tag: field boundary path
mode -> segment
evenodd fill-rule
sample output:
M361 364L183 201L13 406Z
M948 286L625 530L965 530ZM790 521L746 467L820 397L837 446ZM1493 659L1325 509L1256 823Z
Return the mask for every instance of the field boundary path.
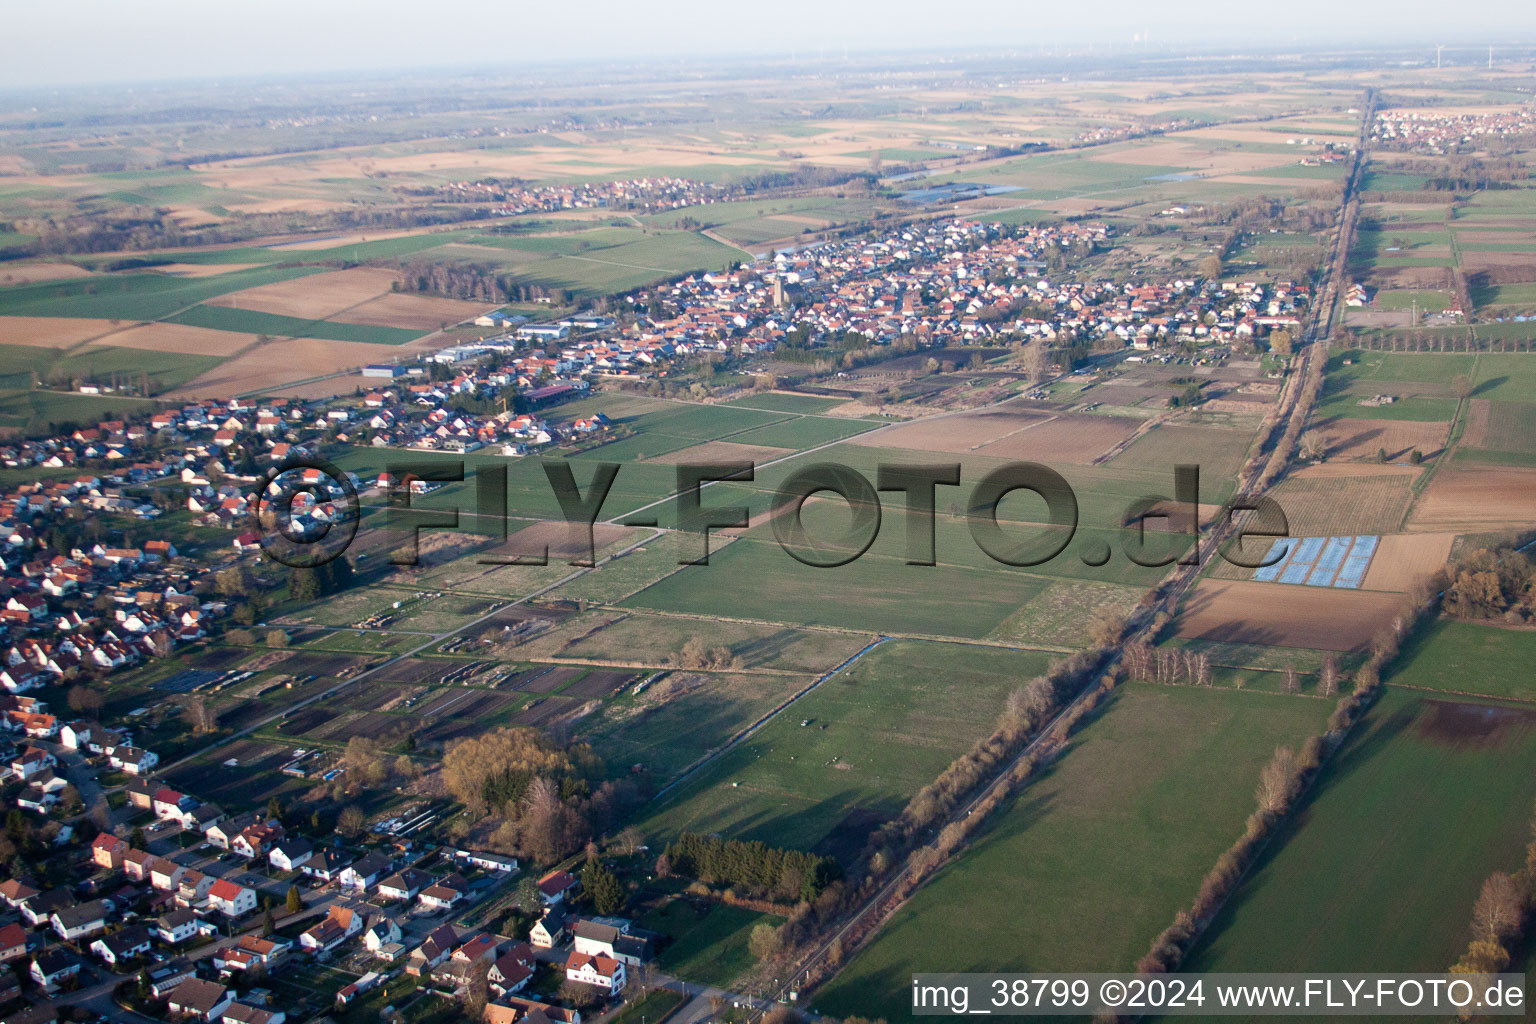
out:
M664 797L711 763L749 738L788 708L876 648L890 641L892 637L880 636L837 666L820 676L767 712L754 722L740 730L723 744L692 762L673 780L657 792L652 798L653 803L662 801Z

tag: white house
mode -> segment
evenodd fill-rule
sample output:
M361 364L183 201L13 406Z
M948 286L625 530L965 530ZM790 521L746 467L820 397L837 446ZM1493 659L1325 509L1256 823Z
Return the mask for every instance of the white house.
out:
M165 914L156 921L156 933L164 943L174 945L189 940L198 934L201 921L190 909L182 908Z
M623 990L626 980L624 964L607 956L577 953L573 951L568 957L566 963L566 974L567 980L593 986L610 994L616 994Z
M390 859L378 853L369 853L340 872L340 883L343 888L358 889L366 889L376 884L382 876L389 871L392 865Z
M111 912L111 905L105 900L95 900L76 906L57 910L50 916L50 923L55 933L64 941L74 941L105 930L107 919Z
M151 950L152 936L148 929L140 925L131 925L117 932L97 938L89 947L91 952L108 964L117 967L137 956L145 955Z
M255 910L257 900L255 891L251 888L239 885L226 879L220 879L213 884L209 890L208 895L212 906L221 913L230 918L237 918Z
M313 846L308 840L300 837L284 838L275 844L268 855L269 865L280 871L294 871L309 861L314 855Z
M378 955L387 947L400 945L402 933L398 924L393 918L381 916L365 932L363 942L365 948L371 953Z
M325 952L334 948L352 936L363 930L366 917L361 911L333 904L323 920L300 935L299 944L301 948L311 953Z

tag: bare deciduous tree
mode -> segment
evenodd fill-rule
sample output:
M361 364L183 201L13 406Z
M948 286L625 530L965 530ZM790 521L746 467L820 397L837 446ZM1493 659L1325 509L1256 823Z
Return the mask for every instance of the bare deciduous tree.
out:
M1339 685L1339 667L1335 655L1329 654L1324 659L1319 676L1319 693L1323 696L1333 696L1337 694Z
M1473 908L1472 928L1477 938L1501 943L1514 934L1523 919L1527 900L1520 885L1510 875L1496 871L1486 881Z
M1294 750L1285 745L1277 748L1271 760L1262 770L1256 796L1260 810L1267 813L1277 813L1286 807L1296 791L1299 770L1297 756Z

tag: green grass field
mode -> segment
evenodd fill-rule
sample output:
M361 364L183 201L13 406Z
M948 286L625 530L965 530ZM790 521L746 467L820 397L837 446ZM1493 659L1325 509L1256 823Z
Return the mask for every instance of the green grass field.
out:
M223 361L222 357L146 350L115 346L104 346L75 352L55 362L49 371L107 384L115 373L127 384L137 384L142 375L148 376L152 392L175 389L216 367Z
M151 411L155 405L150 400L104 396L95 396L39 390L0 391L0 427L12 428L29 435L51 433L66 425L92 426L104 419L115 418L124 414ZM45 472L28 470L24 479L30 481L43 478Z
M299 337L390 345L403 344L421 336L424 332L408 329L344 323L325 320L311 320L251 310L217 306L198 305L183 311L170 318L172 322L194 326L278 337Z
M851 564L835 568L815 568L803 565L779 547L770 536L744 538L711 555L709 566L689 566L624 601L624 606L701 615L713 615L878 632L980 638L992 632L1024 602L1042 591L1047 582L1041 578L948 564L934 567L910 567L902 560L868 553Z
M1278 744L1298 744L1321 727L1329 707L1324 702L1237 692L1125 684L1060 761L1018 795L961 858L939 871L813 1001L817 1011L908 1020L910 975L920 971L1127 971L1179 908L1190 903L1204 873L1241 830L1260 770Z
M1189 971L1442 971L1465 947L1472 904L1485 877L1493 870L1513 871L1520 863L1536 787L1536 715L1507 706L1461 703L1390 688L1331 762L1300 815L1283 831L1185 966Z
M153 274L124 274L46 282L0 289L0 305L8 315L94 318L126 321L157 320L222 294L321 272L321 267L260 267L203 278L184 278Z
M656 693L636 698L626 691L580 722L576 734L602 751L613 775L627 774L633 765L643 764L650 777L660 783L669 782L694 761L724 743L809 683L812 677L762 674L673 673L674 680L690 688L658 704Z
M1451 381L1460 374L1473 379L1476 356L1465 354L1415 354L1345 351L1333 355L1329 360L1326 380L1318 411L1319 416L1337 416L1349 418L1428 421L1451 420L1456 408L1456 401L1450 389ZM1379 394L1397 395L1397 401L1383 406L1359 405L1360 401Z
M709 985L726 985L754 963L747 945L751 931L759 922L778 926L784 919L744 908L717 904L702 909L683 899L677 899L642 917L639 923L642 928L664 934L672 940L655 962L659 968L680 978Z
M641 828L653 842L690 830L844 855L860 847L871 829L901 810L909 798L994 725L1009 691L1045 669L1050 659L1042 654L979 646L893 641L876 648L801 699L764 728L664 798Z
M1427 689L1536 701L1536 678L1529 669L1536 657L1536 632L1465 622L1441 620L1415 638L1405 650L1388 678L1390 682Z
M831 408L844 403L844 399L787 393L769 392L761 394L753 394L730 400L724 404L732 406L741 406L762 410L811 414L821 413Z

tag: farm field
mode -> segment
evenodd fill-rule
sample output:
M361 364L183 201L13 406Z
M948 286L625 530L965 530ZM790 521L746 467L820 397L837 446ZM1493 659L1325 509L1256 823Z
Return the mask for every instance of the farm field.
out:
M876 638L876 634L783 627L753 622L713 620L625 611L592 611L568 619L555 631L527 643L527 649L542 658L610 662L660 668L677 664L677 656L689 639L697 638L710 650L725 648L741 669L813 675L836 666Z
M1437 473L1415 502L1409 515L1407 529L1414 531L1472 533L1494 531L1508 527L1524 527L1536 520L1536 468L1478 466L1470 464L1454 464Z
M1334 463L1305 467L1290 474L1268 494L1284 510L1291 536L1331 536L1351 534L1382 534L1396 531L1400 526L1412 500L1412 486L1420 471L1411 467L1354 465ZM1348 501L1339 500L1342 494L1348 494Z
M1397 420L1384 418L1368 419L1332 416L1318 422L1314 427L1324 442L1328 459L1338 461L1376 462L1384 450L1389 462L1406 462L1416 449L1424 459L1434 458L1442 453L1449 434L1449 423L1438 421Z
M1474 694L1536 702L1536 680L1529 669L1536 658L1536 631L1495 625L1442 619L1411 640L1385 680L1400 686L1462 694Z
M940 870L814 1000L816 1010L837 1015L874 1013L890 1020L908 1020L910 976L917 971L1128 971L1152 939L1192 897L1208 867L1239 831L1253 804L1253 786L1277 744L1298 745L1321 727L1330 706L1314 699L1130 683L1123 685L1062 757L1000 812L962 858Z
M884 643L821 684L761 730L665 797L641 826L646 834L664 840L682 831L711 832L844 856L856 851L873 828L900 811L910 797L996 721L1007 692L1048 666L1047 655L1001 648L895 640Z
M1176 635L1183 638L1269 646L1319 648L1343 652L1360 650L1402 607L1403 597L1399 594L1235 580L1204 579L1185 597L1174 623Z
M1469 403L1466 429L1463 433L1459 453L1462 458L1472 461L1505 461L1536 465L1536 403L1473 398Z
M1462 702L1389 687L1315 785L1308 805L1280 835L1185 965L1190 971L1352 971L1442 971L1458 957L1466 944L1466 923L1481 883L1492 870L1513 870L1521 860L1536 784L1536 714L1507 705Z
M1370 420L1450 421L1456 409L1456 400L1451 384L1456 375L1466 375L1471 381L1476 357L1462 354L1414 354L1344 351L1330 357L1322 396L1318 408L1318 419ZM1384 405L1361 405L1379 395L1391 395L1397 400Z
M714 673L674 671L649 686L639 696L623 693L580 721L574 734L603 752L611 774L623 776L639 765L658 786L670 782L689 766L811 683L813 676Z
M796 561L768 537L740 539L710 557L709 566L688 566L622 602L623 606L703 616L719 616L863 631L980 638L992 632L1023 602L1046 586L1041 579L961 566L911 567L899 559L868 554L838 569L814 569ZM814 603L804 598L813 579L818 587ZM923 587L917 594L910 589L921 580ZM755 581L751 587L740 586L746 580Z

